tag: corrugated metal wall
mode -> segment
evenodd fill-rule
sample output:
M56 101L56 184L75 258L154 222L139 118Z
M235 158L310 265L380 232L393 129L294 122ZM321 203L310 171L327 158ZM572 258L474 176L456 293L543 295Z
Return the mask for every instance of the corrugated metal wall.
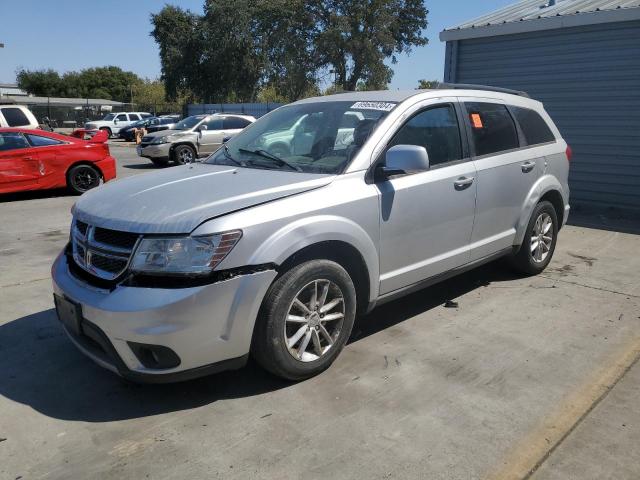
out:
M570 175L572 203L640 209L640 21L633 21L448 42L445 65L445 82L472 83L512 88L529 92L532 97L543 102L574 152Z

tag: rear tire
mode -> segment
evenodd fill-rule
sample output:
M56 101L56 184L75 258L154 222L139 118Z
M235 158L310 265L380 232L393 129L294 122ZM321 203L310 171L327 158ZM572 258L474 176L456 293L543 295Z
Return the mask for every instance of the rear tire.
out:
M102 177L98 169L90 165L83 164L72 167L67 173L67 188L73 193L79 195L87 191L100 185Z
M541 201L534 209L527 227L522 245L519 250L512 258L512 266L519 272L528 275L536 275L542 272L550 262L554 253L557 239L558 229L558 221L555 209L551 203L547 201Z
M173 159L177 164L182 165L195 162L197 158L195 150L191 146L187 145L178 145L173 151Z
M275 280L265 297L254 331L252 346L252 354L259 364L274 375L290 380L297 381L312 377L327 369L338 356L350 336L356 313L356 292L350 276L342 266L329 260L312 260L294 267Z

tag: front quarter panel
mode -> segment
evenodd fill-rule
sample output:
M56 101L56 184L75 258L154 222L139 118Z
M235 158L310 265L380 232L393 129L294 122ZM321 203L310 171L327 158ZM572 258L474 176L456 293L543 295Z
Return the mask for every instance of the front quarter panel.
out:
M296 252L307 246L326 241L342 241L356 248L360 253L366 265L369 275L370 301L377 297L379 285L378 243L379 235L379 220L377 194L375 188L364 181L364 171L339 176L329 185L230 214L204 223L194 231L192 235L202 235L242 228L243 236L239 243L217 268L224 269L273 263L279 265Z

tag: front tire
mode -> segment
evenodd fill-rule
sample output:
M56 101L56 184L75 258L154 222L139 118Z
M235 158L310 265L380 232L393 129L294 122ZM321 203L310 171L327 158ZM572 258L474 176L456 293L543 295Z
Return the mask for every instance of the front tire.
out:
M356 313L356 292L351 278L344 268L335 262L324 260L312 260L294 267L277 279L267 292L254 331L252 346L252 354L261 366L275 375L290 380L299 381L316 375L328 368L338 356L350 336Z
M102 127L104 128L100 128L99 130L108 132L107 133L107 137L109 140L112 136L112 131L111 129L107 127Z
M195 162L196 158L196 152L191 146L187 145L180 145L174 149L173 154L173 158L176 163L182 165Z
M73 193L79 195L87 191L100 185L102 176L100 172L94 167L90 165L82 164L72 167L67 174L67 188Z
M547 201L541 201L535 208L531 216L522 245L514 257L512 263L516 270L527 275L536 275L542 272L550 262L554 253L557 239L558 229L558 221L555 209L551 203Z

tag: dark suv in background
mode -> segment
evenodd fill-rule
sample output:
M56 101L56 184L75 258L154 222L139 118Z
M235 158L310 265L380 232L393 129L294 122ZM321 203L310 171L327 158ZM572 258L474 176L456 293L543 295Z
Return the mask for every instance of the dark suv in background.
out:
M141 120L121 129L118 136L125 141L135 141L134 128L145 128L148 133L172 129L180 119L180 115L169 115L165 116L148 118Z

